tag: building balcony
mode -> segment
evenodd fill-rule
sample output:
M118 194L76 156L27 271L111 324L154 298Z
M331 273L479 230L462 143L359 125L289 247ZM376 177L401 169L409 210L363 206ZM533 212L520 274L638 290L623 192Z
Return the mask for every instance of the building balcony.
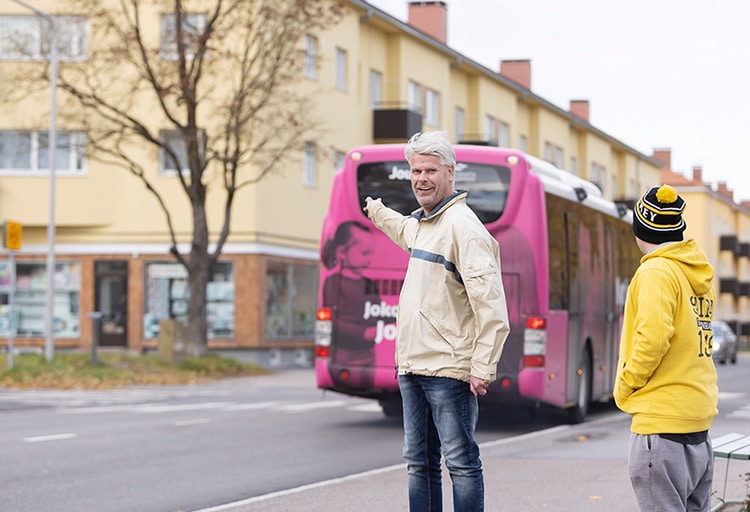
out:
M373 110L373 140L380 143L393 141L404 142L410 138L415 133L422 131L423 123L422 115L418 112L410 110L406 108L388 108L384 106Z
M740 284L736 278L719 278L719 294L730 294L737 297L740 293Z
M473 145L492 146L498 146L499 141L494 139L487 135L483 134L458 134L458 143L461 144Z
M720 251L728 251L737 254L739 250L739 246L738 239L736 235L722 235L720 238Z

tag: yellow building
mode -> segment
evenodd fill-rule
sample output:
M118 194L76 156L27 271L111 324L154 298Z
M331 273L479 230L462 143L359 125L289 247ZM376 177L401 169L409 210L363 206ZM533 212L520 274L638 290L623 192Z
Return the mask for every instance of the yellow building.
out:
M661 163L590 124L588 100L575 99L564 109L532 93L530 61L503 61L498 70L491 70L447 46L447 7L443 1L410 3L408 22L403 22L361 0L347 0L340 23L324 33L301 34L299 43L308 64L300 74L298 87L315 94L319 135L304 142L292 166L286 165L256 185L243 189L235 205L232 231L208 288L210 349L266 349L278 363L281 356L305 359L312 342L317 289L319 235L335 170L350 146L405 140L417 130L444 129L453 141L516 147L596 183L608 199L632 202L646 187L658 181ZM93 326L88 314L97 310L104 314L101 344L139 350L157 346L159 320L186 315L186 272L169 254L170 241L162 212L137 179L111 166L85 158L86 133L61 121L58 125L58 164L55 175L54 306L55 347L87 348L93 341ZM46 257L50 251L48 235L51 181L44 142L48 135L49 91L42 88L18 104L0 103L0 219L22 223L25 243L15 254L17 279L13 297L20 311L16 345L43 346L45 334ZM48 57L41 49L31 57L15 54L7 34L28 36L30 41L43 41L43 20L12 1L0 5L0 72L24 66L38 68ZM99 43L88 39L86 12L69 12L71 1L35 0L35 6L52 14L66 33L60 60L77 60L85 67L87 53ZM176 170L165 168L165 160L157 153L134 147L134 159L163 186L175 183L169 195L182 251L189 240L190 215L177 184ZM0 251L0 305L9 301L9 266L6 254ZM174 14L155 11L148 25L154 42L160 37L160 19ZM223 204L211 195L208 225L217 226ZM72 108L61 91L60 110ZM140 115L153 106L138 104ZM154 116L154 130L163 121Z
M685 235L695 239L704 250L715 271L714 282L717 303L714 313L714 319L726 321L740 337L747 337L750 333L750 204L744 202L739 204L734 202L733 194L725 182L718 182L715 187L703 181L702 168L697 166L692 168L692 176L688 178L671 170L671 151L667 149L657 149L654 154L664 165L661 172L660 182L672 185L685 200L687 204L684 217L687 225Z

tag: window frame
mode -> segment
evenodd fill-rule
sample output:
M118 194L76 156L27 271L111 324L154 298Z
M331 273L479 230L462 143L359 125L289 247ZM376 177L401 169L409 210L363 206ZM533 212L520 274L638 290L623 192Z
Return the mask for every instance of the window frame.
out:
M348 54L346 50L340 47L336 47L335 62L335 86L339 91L346 92L348 87Z
M316 188L317 184L317 169L316 171L317 163L317 146L315 142L311 141L305 141L303 146L302 165L302 178L303 186L307 188Z
M0 61L43 61L51 59L51 46L50 33L47 27L47 20L35 15L0 15ZM88 56L89 26L88 20L85 16L73 15L52 15L57 31L57 57L60 62L78 62L87 60ZM27 23L22 29L20 35L29 38L28 42L21 43L23 46L32 46L21 51L8 41L8 33L13 29L9 26L15 21Z
M311 80L317 80L318 76L317 70L318 62L318 38L312 35L308 34L305 37L305 50L303 68L303 72L305 77Z
M48 137L49 132L45 130L0 130L0 176L36 176L49 174L49 168L48 143L44 141ZM86 145L86 137L84 132L78 131L56 131L55 173L59 175L76 176L87 174ZM3 156L3 144L2 139L5 134L16 134L15 140L11 140L7 146L14 148L21 147L20 141L28 140L28 144L23 149L28 151L28 163L28 167L10 166L4 166L4 162L10 159ZM59 162L61 152L67 153L67 166L61 166ZM67 138L68 142L65 147L61 147L61 142Z
M183 23L182 32L186 39L185 57L189 60L195 59L198 40L204 33L208 18L205 13L195 12L184 12L182 21ZM161 60L168 61L175 61L179 58L176 37L176 32L173 30L175 14L173 13L161 14L159 33L160 38L159 53Z
M187 147L178 130L163 129L159 131L159 140L164 144L171 144L171 141L176 141L180 147L172 146L172 150L177 154L179 161L181 156L185 163L186 167L180 170L181 174L186 177L190 175L191 171L188 162ZM173 177L177 176L177 170L166 166L169 161L166 152L163 147L159 147L159 162L158 175L161 177ZM203 130L199 130L199 140L201 155L205 157L205 136Z
M376 70L372 69L370 71L370 79L369 83L370 87L369 93L370 100L370 104L371 108L380 108L382 101L382 73Z

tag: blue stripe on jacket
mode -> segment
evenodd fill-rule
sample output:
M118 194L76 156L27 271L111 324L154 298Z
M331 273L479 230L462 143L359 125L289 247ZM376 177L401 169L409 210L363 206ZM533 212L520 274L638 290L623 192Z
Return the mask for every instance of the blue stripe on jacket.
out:
M455 264L447 260L442 255L419 249L411 249L410 253L410 257L420 259L425 261L442 265L447 271L452 273L457 280L461 283L463 283L462 278L455 265Z

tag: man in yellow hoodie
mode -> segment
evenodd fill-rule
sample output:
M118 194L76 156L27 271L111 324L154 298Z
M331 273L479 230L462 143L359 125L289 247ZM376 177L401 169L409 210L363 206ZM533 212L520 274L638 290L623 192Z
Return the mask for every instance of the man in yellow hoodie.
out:
M693 239L683 240L685 202L671 186L652 187L634 206L633 228L637 244L644 256L628 288L614 396L617 406L632 417L628 459L630 479L642 512L708 511L713 475L712 447L708 431L717 412L718 392L716 371L712 358L712 337L711 324L715 303L712 281L714 272L706 256Z

